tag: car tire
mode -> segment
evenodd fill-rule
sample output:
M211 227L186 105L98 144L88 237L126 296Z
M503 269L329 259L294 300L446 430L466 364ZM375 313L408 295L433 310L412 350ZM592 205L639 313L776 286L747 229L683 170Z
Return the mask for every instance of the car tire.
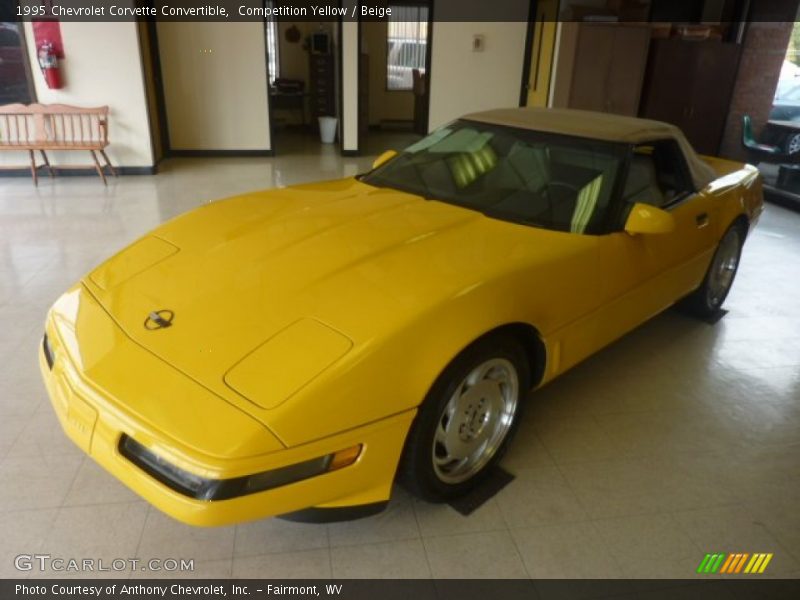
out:
M790 155L794 155L800 152L800 133L797 133L788 135L785 141L784 148L786 154Z
M743 245L747 231L745 226L740 223L734 223L723 235L717 247L702 283L694 292L679 302L678 307L688 313L701 318L708 318L718 313L732 286L738 269Z
M398 482L415 495L431 502L443 502L462 495L473 489L491 472L491 468L501 459L518 425L523 401L530 388L530 371L526 354L521 344L510 335L493 335L477 341L462 352L439 376L424 400L408 436L398 472Z

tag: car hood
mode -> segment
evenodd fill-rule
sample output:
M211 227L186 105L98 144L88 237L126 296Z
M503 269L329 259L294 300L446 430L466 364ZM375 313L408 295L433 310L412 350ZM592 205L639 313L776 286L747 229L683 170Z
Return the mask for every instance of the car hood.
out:
M378 338L390 327L442 300L485 282L501 270L534 255L541 261L563 250L563 244L580 237L540 230L490 219L477 212L393 190L379 189L351 179L249 194L209 204L164 224L90 273L84 283L125 332L138 343L214 391L239 394L263 409L275 408L285 397L253 398L246 390L259 375L257 365L239 365L244 357L254 355L275 369L275 362L305 356L317 361L311 368L299 368L285 376L295 388L357 347ZM167 328L146 319L156 310L171 320ZM283 394L292 394L278 368ZM265 341L279 340L265 349ZM323 348L315 357L312 348Z

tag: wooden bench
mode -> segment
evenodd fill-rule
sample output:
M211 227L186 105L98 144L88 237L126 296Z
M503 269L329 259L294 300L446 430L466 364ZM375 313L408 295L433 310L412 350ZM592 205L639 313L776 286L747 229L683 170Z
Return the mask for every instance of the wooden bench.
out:
M55 168L78 168L95 169L106 185L105 166L115 177L117 174L104 151L108 143L108 107L83 108L59 104L46 105L40 104L12 104L0 106L0 150L21 151L28 151L30 159L30 168L34 184L38 185L37 169L45 166L52 178L55 172L45 151L54 150L82 150L90 152L94 165L63 165ZM45 163L37 165L35 154L38 150ZM98 151L106 164L101 165L97 155ZM19 167L2 167L6 169Z

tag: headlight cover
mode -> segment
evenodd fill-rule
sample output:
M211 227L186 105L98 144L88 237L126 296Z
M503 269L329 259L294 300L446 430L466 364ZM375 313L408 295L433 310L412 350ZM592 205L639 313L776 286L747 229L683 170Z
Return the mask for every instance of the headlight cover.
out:
M224 500L260 492L297 482L351 465L360 457L362 445L353 446L337 452L291 465L246 476L226 479L209 479L188 472L170 463L127 435L122 435L119 444L119 451L126 458L147 473L168 487L184 495L198 500L211 501Z

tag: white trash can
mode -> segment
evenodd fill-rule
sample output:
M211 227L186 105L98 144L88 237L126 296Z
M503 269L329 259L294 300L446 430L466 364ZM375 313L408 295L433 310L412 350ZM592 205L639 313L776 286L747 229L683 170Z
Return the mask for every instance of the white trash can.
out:
M330 144L334 142L336 134L337 122L337 118L328 116L318 116L320 133L322 143L326 143Z

